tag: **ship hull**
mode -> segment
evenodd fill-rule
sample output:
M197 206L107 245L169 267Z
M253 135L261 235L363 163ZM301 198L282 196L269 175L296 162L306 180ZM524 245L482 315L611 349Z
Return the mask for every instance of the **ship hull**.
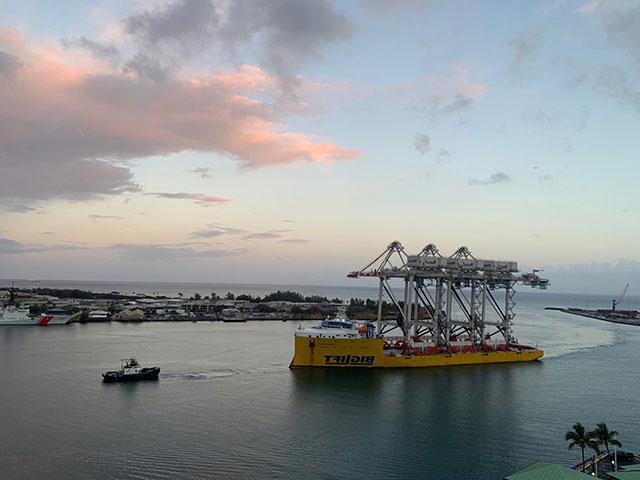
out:
M542 357L542 350L527 347L515 348L505 351L478 351L454 353L414 354L404 354L398 351L392 352L383 350L384 339L375 338L344 339L338 338L320 338L297 336L295 340L295 349L290 368L316 367L331 368L422 368L448 366L522 362L534 361Z
M30 317L19 317L11 318L13 317L6 318L0 317L0 326L33 326L38 325L38 320Z
M104 383L127 382L132 382L148 380L158 380L160 369L159 367L143 368L139 373L129 374L124 374L119 371L112 371L102 374Z

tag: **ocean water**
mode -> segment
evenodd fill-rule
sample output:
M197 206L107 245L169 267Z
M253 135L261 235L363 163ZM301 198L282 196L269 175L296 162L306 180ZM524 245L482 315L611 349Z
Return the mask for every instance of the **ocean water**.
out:
M357 479L383 478L498 479L534 461L551 461L571 465L579 461L579 452L566 450L563 434L578 420L591 427L602 420L620 432L620 439L631 452L640 450L639 383L640 329L547 311L544 306L609 304L609 298L522 292L518 297L515 335L523 342L541 345L547 353L542 361L525 364L394 370L288 370L296 322L94 324L42 328L10 327L0 328L0 479L157 479L258 478ZM119 359L133 355L163 369L159 382L131 384L102 384L99 373L119 365ZM311 286L308 293L325 293ZM355 296L336 287L345 297Z

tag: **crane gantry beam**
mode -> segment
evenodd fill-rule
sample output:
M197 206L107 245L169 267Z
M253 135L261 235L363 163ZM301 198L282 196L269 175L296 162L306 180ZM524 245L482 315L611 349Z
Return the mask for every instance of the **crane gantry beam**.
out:
M397 241L392 241L385 250L372 261L364 267L359 270L348 273L347 277L353 278L364 277L376 277L380 275L380 272L405 272L407 268L407 256L401 243Z

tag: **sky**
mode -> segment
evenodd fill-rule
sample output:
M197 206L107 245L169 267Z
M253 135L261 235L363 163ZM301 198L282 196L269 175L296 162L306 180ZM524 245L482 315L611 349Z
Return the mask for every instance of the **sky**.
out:
M522 269L543 268L555 292L616 293L630 282L630 293L640 293L639 139L640 125L640 1L625 0L471 1L415 0L264 0L63 1L5 0L0 5L0 278L224 282L350 285L344 274L367 264L395 239L411 254L432 242L447 256L464 244L476 257L517 260Z

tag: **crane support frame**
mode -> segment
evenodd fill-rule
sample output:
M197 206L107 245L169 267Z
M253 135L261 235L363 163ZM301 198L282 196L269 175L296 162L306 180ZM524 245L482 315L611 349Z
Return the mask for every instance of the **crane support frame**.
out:
M449 257L442 256L436 246L430 243L417 255L407 255L401 243L395 240L376 258L360 270L351 272L347 276L351 278L377 277L379 281L376 326L378 335L382 336L397 328L401 330L406 344L413 341L430 340L446 350L458 336L470 339L475 346L480 346L498 334L508 344L517 342L512 333L513 321L515 317L515 287L518 283L532 288L547 289L550 280L538 276L537 269L530 273L519 272L515 261L485 260L475 258L467 247L462 246ZM385 316L383 306L387 297L397 314L392 320ZM402 282L402 295L396 295L391 283L394 279ZM495 298L499 292L502 298L500 302Z

